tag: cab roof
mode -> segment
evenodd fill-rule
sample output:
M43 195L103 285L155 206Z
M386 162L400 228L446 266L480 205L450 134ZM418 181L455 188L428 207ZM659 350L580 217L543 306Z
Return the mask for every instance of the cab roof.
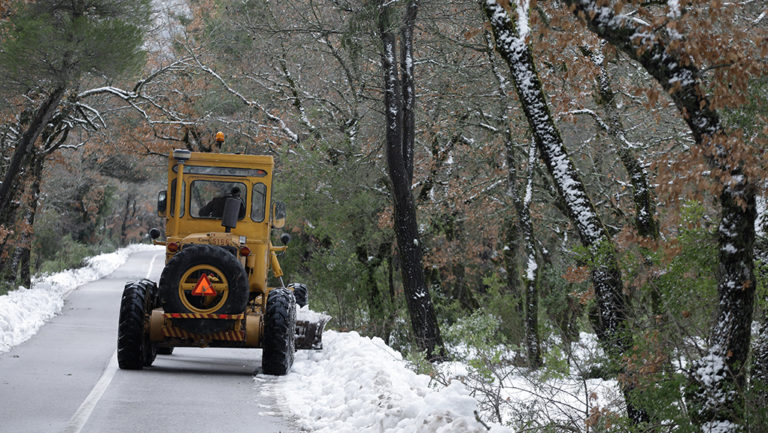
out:
M205 165L250 168L256 167L265 169L272 170L274 166L274 157L266 155L251 155L239 154L217 153L191 152L190 158L185 164L194 165Z

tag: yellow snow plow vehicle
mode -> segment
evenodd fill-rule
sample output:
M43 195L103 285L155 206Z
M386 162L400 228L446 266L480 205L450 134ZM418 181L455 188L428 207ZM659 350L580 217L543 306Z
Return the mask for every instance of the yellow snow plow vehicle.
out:
M168 160L168 188L158 195L158 214L166 218L166 241L158 241L160 230L152 229L150 234L156 244L166 246L166 261L158 284L146 279L126 284L121 301L117 347L118 365L124 369L141 369L152 364L157 354L171 354L175 346L263 348L262 369L265 374L284 375L291 369L295 349L321 349L323 329L330 317L301 308L307 304L307 287L301 284L284 285L278 255L286 250L290 236L284 233L280 237L282 247L271 244L271 231L285 225L285 205L272 199L273 157L267 156L201 153L174 149ZM268 274L270 270L274 281L279 281L279 287L268 287ZM224 140L220 132L216 141ZM297 303L300 309L297 321Z

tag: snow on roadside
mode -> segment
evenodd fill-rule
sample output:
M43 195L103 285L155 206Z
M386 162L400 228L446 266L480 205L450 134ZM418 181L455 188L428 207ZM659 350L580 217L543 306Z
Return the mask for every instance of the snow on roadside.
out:
M324 347L322 351L298 351L291 374L277 378L258 376L254 379L271 388L284 410L291 413L302 428L318 433L361 433L365 432L390 433L422 432L427 433L484 433L489 431L475 420L474 412L478 405L463 385L457 382L439 390L429 387L430 377L410 371L399 353L387 346L381 339L362 337L357 332L342 333L327 330L323 335ZM508 428L493 426L491 433L511 432Z
M123 264L132 253L158 248L150 245L132 245L112 253L104 254L86 259L87 265L81 268L33 278L31 288L20 288L0 297L0 352L8 351L12 347L21 343L33 336L44 323L60 312L63 306L65 297L76 288L92 281L97 280L111 273Z

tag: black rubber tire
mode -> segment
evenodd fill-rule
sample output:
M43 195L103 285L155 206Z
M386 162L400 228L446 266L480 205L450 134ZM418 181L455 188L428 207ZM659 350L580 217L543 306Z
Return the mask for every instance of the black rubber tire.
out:
M147 279L140 279L137 284L144 290L145 296L145 309L146 313L151 314L151 310L158 306L159 306L158 288L156 283ZM144 357L144 366L151 366L155 359L158 352L156 347L147 338L145 342Z
M121 301L118 329L117 354L118 364L121 369L139 370L148 365L154 360L152 348L145 330L145 312L147 311L148 291L145 285L129 281L125 286Z
M219 269L224 275L229 283L227 299L223 305L210 314L239 314L244 312L248 301L248 280L245 270L239 261L233 254L221 247L203 244L186 246L168 262L162 272L159 286L161 303L166 313L195 313L184 305L179 296L178 289L181 278L189 268L199 265L210 265ZM217 319L176 319L173 324L189 332L201 334L225 331L232 328L233 321Z
M149 296L147 300L147 304L150 308L150 311L155 308L160 307L159 294L159 290L157 285L155 282L148 279L142 279L137 283L147 288Z
M268 297L265 316L264 327L262 366L263 373L271 375L284 375L289 372L294 360L295 348L296 304L293 294L289 289L278 288L270 291Z
M302 308L308 304L308 288L306 285L299 283L292 283L287 286L293 289L294 296L296 300L297 305Z

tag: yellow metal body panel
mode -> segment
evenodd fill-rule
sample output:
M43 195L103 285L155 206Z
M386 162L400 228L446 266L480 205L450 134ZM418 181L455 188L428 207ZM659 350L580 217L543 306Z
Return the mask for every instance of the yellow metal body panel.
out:
M164 336L162 331L165 321L164 312L161 308L157 308L152 311L150 318L150 323L149 336L151 342L157 342L163 340Z
M188 161L181 163L169 155L167 189L171 204L166 211L160 214L166 218L166 240L165 245L208 244L232 247L238 250L245 245L251 252L247 257L238 256L245 267L248 274L250 292L263 293L267 291L267 274L270 269L279 269L279 265L275 266L270 254L273 248L270 239L272 202L271 198L274 161L271 156L204 153L192 152ZM196 181L217 181L236 182L244 184L247 192L244 201L246 211L252 209L254 195L254 185L262 184L265 188L264 216L262 221L255 221L247 215L239 221L231 233L226 233L220 219L202 218L191 215L192 201L190 185ZM205 171L210 167L238 169L239 173L230 175ZM166 250L166 263L176 253ZM181 184L183 188L174 188L175 183Z
M159 308L152 311L150 322L149 336L152 343L164 342L173 346L189 346L202 347L215 346L259 348L261 344L263 325L263 316L259 310L250 310L245 314L228 316L235 319L231 330L206 334L194 334L181 329L173 325L172 319L176 316L189 319L200 317L205 318L218 315L201 315L189 313L168 314Z
M190 313L166 313L160 308L153 310L148 321L150 342L172 346L188 346L261 347L263 334L265 301L271 288L267 286L267 275L270 270L275 277L282 277L282 271L275 253L285 251L285 246L272 246L270 235L273 223L272 180L275 160L270 156L201 153L191 152L188 160L181 162L169 154L167 192L168 202L165 211L159 213L165 218L166 242L155 242L166 247L166 263L186 244L208 244L233 249L246 271L249 280L250 300L244 317L234 317L233 328L229 331L207 334L193 334L174 326L174 319L193 320L197 318L207 318L206 312ZM225 232L221 219L207 218L192 215L192 184L196 181L214 181L235 182L245 185L247 193L243 200L247 213L230 232ZM263 184L263 218L258 221L253 219L251 214L254 196L254 185ZM246 246L251 253L242 257L240 250ZM218 168L238 169L228 175ZM280 221L276 221L276 228L280 228ZM179 189L173 185L183 185Z
M251 312L246 315L245 326L246 330L245 337L246 338L245 343L246 347L254 347L252 348L260 347L263 323L263 315L257 312Z

